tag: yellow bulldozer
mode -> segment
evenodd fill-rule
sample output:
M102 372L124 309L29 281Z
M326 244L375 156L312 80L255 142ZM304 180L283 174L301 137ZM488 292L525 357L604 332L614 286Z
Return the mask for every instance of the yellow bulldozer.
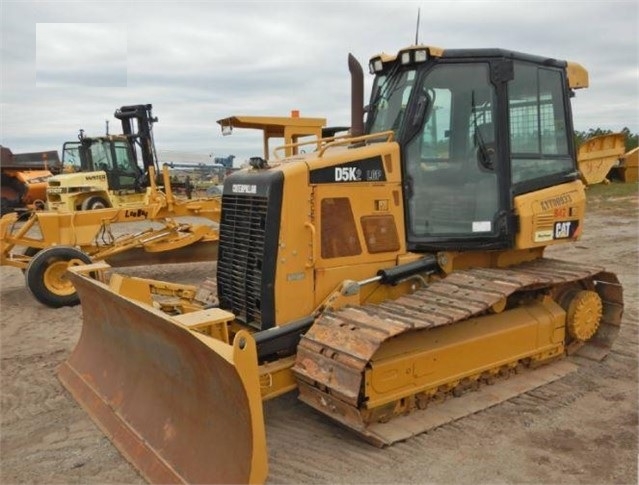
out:
M575 353L597 359L605 357L618 333L623 311L622 288L616 276L602 268L543 257L546 246L575 242L584 230L585 192L576 164L570 99L574 90L588 86L587 70L575 63L500 49L443 49L415 44L393 55L381 54L369 60L374 79L369 105L364 109L363 71L353 56L349 56L352 85L352 116L349 136L316 141L313 150L251 160L251 165L224 180L216 273L197 287L116 274L104 263L70 268L70 276L80 296L84 326L77 346L58 371L63 384L149 483L261 483L269 473L262 402L296 389L302 401L376 445L388 445L428 430L432 403L482 394L483 384L508 376L532 380L536 373L571 362L561 358ZM517 394L531 387L514 387Z

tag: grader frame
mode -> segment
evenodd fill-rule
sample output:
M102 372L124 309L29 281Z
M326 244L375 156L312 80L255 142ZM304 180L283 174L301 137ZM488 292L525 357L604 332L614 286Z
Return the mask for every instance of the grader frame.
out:
M78 304L77 293L64 274L69 265L84 264L104 260L116 266L130 266L143 264L212 261L216 259L218 234L216 225L220 218L221 202L220 196L202 199L184 200L175 198L170 188L168 168L163 166L164 191L160 191L155 184L151 184L144 202L126 207L100 209L92 211L68 212L42 211L33 212L25 222L15 214L8 214L0 220L0 265L16 267L24 271L27 286L39 301L53 307ZM116 234L117 224L150 221L149 227L136 233ZM198 224L181 222L176 218L195 217L208 220L216 224Z

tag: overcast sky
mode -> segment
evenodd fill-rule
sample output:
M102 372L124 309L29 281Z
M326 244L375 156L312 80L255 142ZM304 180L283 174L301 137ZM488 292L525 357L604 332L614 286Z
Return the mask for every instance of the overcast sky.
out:
M76 139L80 127L89 135L102 135L105 130L105 120L110 120L110 132L121 132L112 112L121 105L150 103L159 120L153 131L162 162L186 158L201 162L212 156L236 155L238 161L262 152L260 134L247 130L235 130L232 136L222 137L217 120L234 114L287 116L294 108L304 116L327 118L328 126L350 124L350 81L346 58L351 52L367 71L368 58L383 51L393 53L415 42L417 13L421 9L419 42L445 48L496 47L578 62L590 71L590 89L578 91L572 103L576 130L594 128L639 131L639 70L638 41L639 10L637 0L619 1L480 1L362 2L122 1L92 0L84 2L4 0L0 1L2 41L0 143L16 152L60 149L64 141ZM367 97L371 79L367 74Z

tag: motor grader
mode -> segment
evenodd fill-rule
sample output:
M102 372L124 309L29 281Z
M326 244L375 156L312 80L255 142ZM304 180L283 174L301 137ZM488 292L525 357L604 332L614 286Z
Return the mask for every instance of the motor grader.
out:
M584 230L585 193L576 165L570 98L576 89L588 86L587 71L578 64L500 49L443 49L415 44L394 55L382 54L371 58L370 69L375 76L368 108L364 110L362 67L349 55L352 84L352 117L349 137L321 141L307 153L251 159L251 165L224 180L216 273L199 287L177 285L113 273L105 263L69 269L83 306L83 329L77 346L58 371L64 385L149 483L260 483L268 474L263 401L297 389L300 400L376 445L389 445L429 429L432 409L441 400L445 410L459 400L482 395L483 385L508 376L532 381L539 372L571 362L562 358L575 353L597 359L605 357L618 333L623 310L622 289L616 276L603 268L544 257L546 246L575 242ZM549 379L511 388L516 395ZM480 404L463 408L467 414L493 404Z

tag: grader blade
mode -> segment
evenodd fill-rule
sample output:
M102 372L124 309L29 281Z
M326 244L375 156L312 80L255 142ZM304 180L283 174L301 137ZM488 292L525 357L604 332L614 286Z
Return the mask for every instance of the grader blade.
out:
M231 345L190 330L162 312L116 293L105 284L75 272L70 272L70 277L80 296L83 310L83 327L79 342L67 361L61 365L58 372L61 382L120 451L150 483L264 483L267 473L267 459L262 405L260 396L255 342L247 332L239 332Z

